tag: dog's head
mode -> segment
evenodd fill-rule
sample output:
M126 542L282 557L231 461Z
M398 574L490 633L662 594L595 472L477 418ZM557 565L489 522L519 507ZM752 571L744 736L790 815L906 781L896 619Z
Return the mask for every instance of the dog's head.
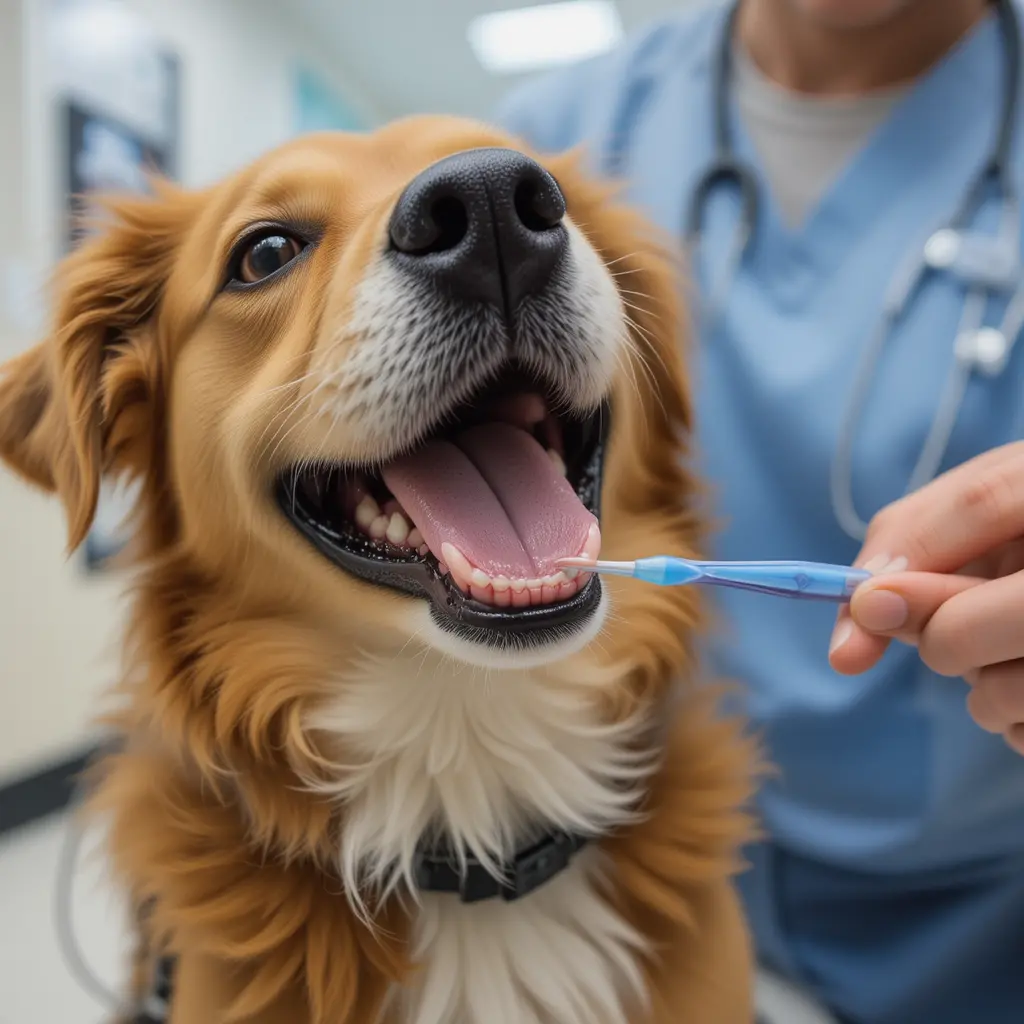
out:
M154 199L117 201L112 219L62 267L53 336L5 368L0 387L0 454L27 478L59 493L67 509L72 546L82 541L94 514L101 475L126 474L142 480L140 527L144 555L185 558L197 578L219 580L239 601L359 642L406 644L411 634L465 661L487 665L551 662L581 648L599 632L608 607L599 578L559 570L558 558L583 554L625 557L686 547L693 526L679 447L688 425L673 268L656 250L640 222L563 158L542 165L492 129L450 119L417 119L366 136L320 135L289 143L215 188L193 193L160 186Z

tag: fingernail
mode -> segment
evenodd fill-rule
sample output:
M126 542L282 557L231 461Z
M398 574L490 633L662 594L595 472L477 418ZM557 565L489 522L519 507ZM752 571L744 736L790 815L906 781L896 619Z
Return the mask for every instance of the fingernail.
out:
M860 567L874 575L881 575L905 571L908 567L908 559L904 556L893 557L889 553L885 552L874 556Z
M907 620L910 611L906 600L900 595L892 591L881 589L872 589L861 595L856 601L856 610L850 609L857 623L865 629L872 632L889 632L900 628Z
M891 556L887 553L881 553L874 556L862 566L863 569L873 574L880 572L888 565L891 560Z
M899 556L889 561L885 566L876 572L876 575L892 574L906 571L909 564L908 559L904 556Z
M854 630L854 623L850 618L845 618L836 625L831 639L829 651L830 656L845 644L850 638Z

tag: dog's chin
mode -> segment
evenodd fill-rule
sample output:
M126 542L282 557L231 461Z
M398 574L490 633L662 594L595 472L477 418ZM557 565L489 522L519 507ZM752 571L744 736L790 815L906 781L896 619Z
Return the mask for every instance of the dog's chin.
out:
M583 651L599 636L607 619L609 604L607 592L598 586L595 590L596 598L583 614L574 617L571 623L544 633L533 633L523 640L512 630L499 640L475 630L464 630L437 616L431 607L421 605L411 619L411 632L419 642L429 646L444 656L473 667L496 671L531 669L555 664Z

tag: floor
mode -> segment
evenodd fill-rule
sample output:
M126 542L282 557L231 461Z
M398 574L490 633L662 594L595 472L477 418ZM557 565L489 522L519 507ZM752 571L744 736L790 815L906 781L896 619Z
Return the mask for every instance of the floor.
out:
M83 989L64 962L57 937L55 895L59 865L68 822L60 815L16 831L0 843L0 1024L100 1024L111 1019L104 1004ZM105 877L97 851L103 836L86 835L77 863L71 906L75 933L88 967L108 990L117 991L128 949L122 928L123 906Z
M103 1001L86 990L74 975L58 943L56 900L58 871L68 830L66 817L58 816L14 832L0 846L0 1024L103 1024L110 1018ZM100 850L102 834L86 835L77 856L70 906L74 936L89 973L108 992L117 993L128 951L123 928L124 907L104 873ZM758 1006L770 1024L828 1024L828 1019L780 981L762 976L758 985Z

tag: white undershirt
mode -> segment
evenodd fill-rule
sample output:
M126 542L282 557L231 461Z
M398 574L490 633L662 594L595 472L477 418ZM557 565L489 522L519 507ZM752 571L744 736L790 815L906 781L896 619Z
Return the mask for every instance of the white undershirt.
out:
M759 158L761 172L787 226L797 228L815 208L838 176L911 87L909 83L848 97L824 97L790 91L767 78L741 46L733 48L733 87L740 114Z

